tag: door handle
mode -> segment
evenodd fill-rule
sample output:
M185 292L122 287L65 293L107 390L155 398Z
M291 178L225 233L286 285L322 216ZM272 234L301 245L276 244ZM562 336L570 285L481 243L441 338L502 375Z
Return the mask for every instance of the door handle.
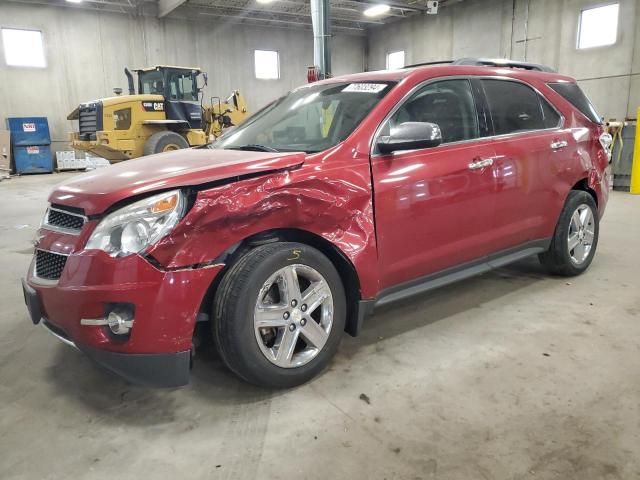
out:
M484 159L477 159L468 164L468 168L472 170L474 170L484 168L493 165L494 159L495 158L488 158Z
M555 151L558 150L562 149L568 146L568 142L563 140L559 140L557 141L553 141L550 145L551 149Z

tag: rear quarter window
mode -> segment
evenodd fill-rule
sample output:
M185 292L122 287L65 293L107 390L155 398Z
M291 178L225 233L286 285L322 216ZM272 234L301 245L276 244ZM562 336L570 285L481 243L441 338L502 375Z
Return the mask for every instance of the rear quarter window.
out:
M602 122L601 118L588 98L576 83L550 83L547 85L555 91L576 108L591 121L595 123L601 124Z

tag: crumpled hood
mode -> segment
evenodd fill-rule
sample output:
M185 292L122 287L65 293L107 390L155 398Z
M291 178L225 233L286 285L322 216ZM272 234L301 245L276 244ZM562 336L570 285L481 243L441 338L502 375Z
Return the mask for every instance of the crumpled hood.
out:
M305 162L305 154L300 152L288 153L272 153L231 150L215 150L205 149L188 149L130 160L80 175L56 187L48 199L52 203L82 208L87 216L102 213L113 204L126 198L154 191L208 183L239 176L250 175L297 167Z

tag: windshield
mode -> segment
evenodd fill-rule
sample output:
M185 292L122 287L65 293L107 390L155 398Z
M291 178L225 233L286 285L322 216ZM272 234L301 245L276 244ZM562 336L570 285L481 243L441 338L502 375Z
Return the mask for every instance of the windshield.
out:
M270 151L304 151L308 153L318 152L331 147L344 140L393 86L393 82L359 83L346 83L339 83L305 86L294 91L269 105L238 127L224 135L209 147L217 149L252 148Z

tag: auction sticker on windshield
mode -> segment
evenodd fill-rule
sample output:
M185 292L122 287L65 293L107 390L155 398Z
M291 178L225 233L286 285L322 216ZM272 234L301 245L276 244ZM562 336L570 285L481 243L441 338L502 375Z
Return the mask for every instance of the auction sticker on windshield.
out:
M382 84L376 83L352 83L343 89L343 92L349 92L372 93L378 93L384 89L388 85L383 83Z

